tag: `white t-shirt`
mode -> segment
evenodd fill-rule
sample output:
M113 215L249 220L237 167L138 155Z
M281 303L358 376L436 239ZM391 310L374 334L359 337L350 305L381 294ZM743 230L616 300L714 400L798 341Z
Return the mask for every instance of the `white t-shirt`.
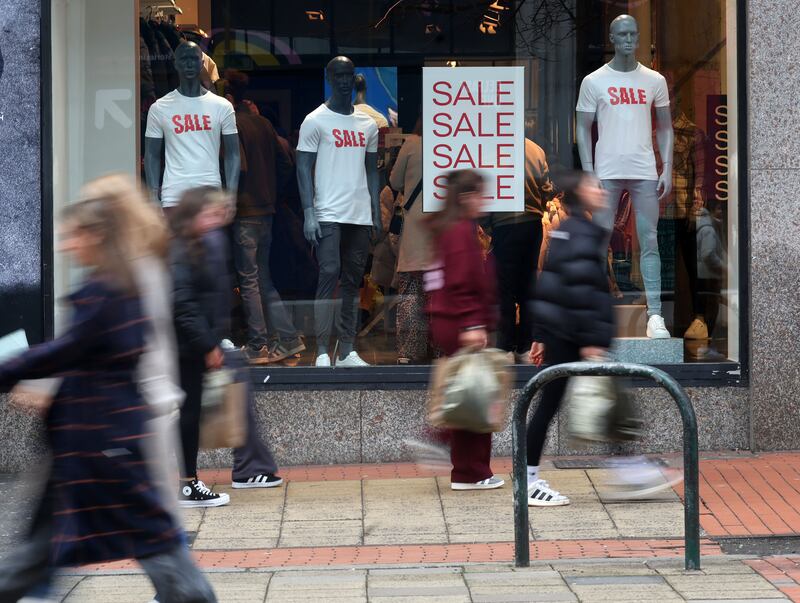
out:
M230 102L208 91L200 97L186 97L175 89L152 105L149 111L145 136L151 138L163 138L165 142L166 163L161 193L162 206L168 207L176 205L184 191L199 186L221 186L219 155L222 135L237 134L235 112Z
M324 103L305 117L301 126L297 151L316 152L314 205L318 221L363 225L372 225L371 197L368 189L365 162L366 153L376 153L378 146L378 129L373 119L365 113L355 110L351 115L343 115L330 110Z
M623 179L658 180L652 143L652 107L667 107L670 103L666 80L661 74L640 64L633 71L627 72L616 71L607 64L585 77L581 85L577 108L578 112L596 113L598 125L598 140L595 152L595 172L600 179Z

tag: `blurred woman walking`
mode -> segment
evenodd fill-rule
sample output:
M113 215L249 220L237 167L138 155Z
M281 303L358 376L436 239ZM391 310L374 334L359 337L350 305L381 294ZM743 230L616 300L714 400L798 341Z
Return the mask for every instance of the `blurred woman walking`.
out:
M484 200L484 182L479 173L469 170L457 170L448 174L446 202L442 210L430 215L427 222L434 240L435 256L433 264L424 276L426 292L430 295L431 332L434 342L448 357L463 348L486 348L489 334L496 324L496 281L491 261L485 258L479 241L477 219L481 216ZM472 490L500 488L505 481L494 476L490 466L492 433L477 433L461 430L450 430L450 438L452 470L450 487L454 490Z
M88 272L85 283L69 297L74 313L70 326L56 340L31 348L19 357L0 365L0 385L11 386L23 379L61 377L59 389L46 413L47 432L53 459L48 483L29 541L21 547L0 572L0 601L14 601L50 581L52 568L136 557L150 577L162 603L215 602L214 593L189 556L182 530L167 510L152 482L145 460L144 448L152 436L145 427L152 414L139 392L137 373L149 323L142 313L135 270L130 259L123 216L116 205L103 196L74 203L64 212L60 232L60 249Z

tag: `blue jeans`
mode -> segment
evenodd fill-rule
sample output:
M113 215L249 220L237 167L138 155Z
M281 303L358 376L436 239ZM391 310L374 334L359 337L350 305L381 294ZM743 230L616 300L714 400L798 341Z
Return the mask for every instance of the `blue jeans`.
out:
M264 312L266 307L271 326L282 340L292 340L298 337L297 331L271 279L269 266L272 235L273 215L236 219L233 226L234 236L234 257L248 331L248 346L254 349L258 349L267 344L268 336Z
M608 235L604 248L608 247L620 197L625 189L629 192L635 214L636 228L640 246L640 267L644 283L648 316L662 315L661 290L661 266L657 235L660 206L657 191L657 180L602 180L602 186L608 193L608 209L594 213L593 220L607 231Z

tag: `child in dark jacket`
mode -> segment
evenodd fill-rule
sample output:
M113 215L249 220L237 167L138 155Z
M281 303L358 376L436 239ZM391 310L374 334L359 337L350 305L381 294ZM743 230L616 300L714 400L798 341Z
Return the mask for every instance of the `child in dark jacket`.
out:
M430 217L427 222L432 232L435 248L435 263L424 275L425 287L430 296L429 303L432 336L435 344L448 356L465 347L486 348L489 333L496 325L496 280L491 260L484 259L478 236L477 219L482 212L484 183L480 175L472 170L460 170L449 173L447 196L444 208ZM501 487L505 482L493 475L490 465L492 433L481 434L460 430L451 430L450 435L452 469L451 488L457 490L491 489Z
M595 176L583 172L565 172L554 182L563 192L563 204L569 215L559 228L551 232L551 241L541 274L537 281L532 311L534 329L530 360L538 366L544 363L552 365L605 356L610 346L614 331L613 307L607 279L605 246L606 232L590 220L590 213L607 207L606 195ZM539 464L548 428L560 405L567 383L563 378L549 383L544 389L542 398L530 422L527 434L528 506L559 506L569 504L569 499L555 490L544 480L539 478Z

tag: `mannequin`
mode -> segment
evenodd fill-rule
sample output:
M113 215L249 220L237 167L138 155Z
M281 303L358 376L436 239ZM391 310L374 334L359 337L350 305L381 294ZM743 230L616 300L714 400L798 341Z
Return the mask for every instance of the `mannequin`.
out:
M367 366L354 349L358 312L358 293L370 250L370 242L381 229L381 217L377 163L378 128L371 117L354 109L352 99L355 80L354 64L346 57L340 56L330 60L325 74L332 90L331 97L306 117L301 127L297 153L297 177L304 217L304 237L315 247L320 270L316 295L315 320L317 347L316 367L330 367L332 363L329 347L334 315L332 299L338 282L342 301L342 308L338 332L339 342L336 366L343 367Z
M239 142L234 109L230 102L206 90L201 84L203 54L199 46L192 42L182 42L175 52L175 66L179 79L178 87L154 103L149 110L145 138L145 153L144 162L146 181L153 198L166 208L176 205L185 190L201 186L221 187L219 168L219 148L221 139L224 149L225 188L235 194L238 189L240 166ZM162 186L161 179L161 153L166 144L166 162Z
M632 199L641 251L641 268L644 281L648 310L647 336L656 339L670 338L662 317L661 298L661 266L657 237L659 202L668 196L672 187L673 152L674 138L666 79L662 75L641 65L635 56L639 41L638 23L631 15L621 15L611 23L610 40L615 50L614 59L583 79L577 109L577 141L583 170L597 174L609 194L609 208L595 214L594 219L608 231L609 239L620 196L627 189ZM655 155L652 146L652 106L656 113L656 137L663 168L660 176L656 170ZM595 159L592 147L592 125L597 117L599 135Z
M388 127L389 124L385 116L367 103L367 82L365 76L358 73L355 77L355 98L353 104L356 109L365 113L374 119L378 128Z

